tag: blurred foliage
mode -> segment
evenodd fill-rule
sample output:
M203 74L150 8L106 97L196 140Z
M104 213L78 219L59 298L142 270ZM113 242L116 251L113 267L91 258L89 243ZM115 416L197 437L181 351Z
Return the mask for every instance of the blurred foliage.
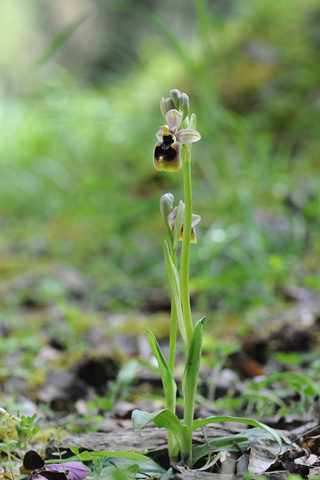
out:
M86 291L86 300L106 310L143 309L150 296L166 299L168 288L162 254L162 244L165 231L159 212L159 197L167 191L173 192L177 202L181 197L181 176L155 172L152 162L155 133L163 121L158 107L160 98L174 87L189 94L203 140L193 148L194 211L202 216L197 245L192 248L191 271L193 296L197 309L207 312L216 309L241 312L244 308L271 305L279 301L278 288L289 282L319 288L320 254L319 215L319 179L320 147L318 142L320 93L319 89L320 9L316 0L292 0L289 9L287 0L258 2L254 0L169 2L76 1L45 3L30 0L27 7L17 1L5 0L0 5L2 42L8 45L0 59L4 72L1 91L0 120L1 124L0 153L1 162L0 193L2 235L0 241L3 302L7 310L21 301L10 289L10 282L23 272L51 272L54 265L62 263L72 265L93 280L94 286ZM56 280L49 279L38 291L42 302L61 299L65 292Z

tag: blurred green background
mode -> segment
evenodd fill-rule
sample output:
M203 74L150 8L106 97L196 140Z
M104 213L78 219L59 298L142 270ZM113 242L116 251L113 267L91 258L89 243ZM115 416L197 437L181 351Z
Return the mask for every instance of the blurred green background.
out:
M213 318L217 315L235 315L242 318L244 312L277 306L285 300L281 290L288 284L318 289L320 285L319 175L320 159L320 8L317 0L266 0L262 2L255 0L140 0L123 2L119 0L57 0L53 2L2 0L0 7L1 68L0 93L0 150L1 300L4 320L12 321L18 308L43 308L62 301L77 302L81 308L113 312L156 312L168 309L169 295L162 250L165 229L159 211L159 197L167 192L174 193L176 203L182 196L182 174L159 173L154 170L152 158L156 132L163 121L159 108L159 100L174 87L188 93L202 139L193 149L194 212L203 217L197 232L198 243L192 247L191 286L194 309ZM89 281L88 287L73 290L64 278L70 274L76 282Z

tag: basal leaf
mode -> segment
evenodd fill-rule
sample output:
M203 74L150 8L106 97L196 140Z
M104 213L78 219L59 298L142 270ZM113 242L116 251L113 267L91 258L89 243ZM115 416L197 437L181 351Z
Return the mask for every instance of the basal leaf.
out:
M193 430L211 423L222 422L235 422L250 425L254 427L258 427L264 430L272 436L274 437L278 444L281 451L282 441L280 436L275 430L268 426L264 424L253 419L228 416L214 416L203 419L193 421Z
M138 431L152 421L159 428L165 428L173 433L176 440L179 445L180 451L182 458L189 455L188 450L190 439L190 434L186 426L182 425L179 420L177 416L167 409L165 409L158 412L149 413L149 412L138 410L134 410L132 413L133 428Z

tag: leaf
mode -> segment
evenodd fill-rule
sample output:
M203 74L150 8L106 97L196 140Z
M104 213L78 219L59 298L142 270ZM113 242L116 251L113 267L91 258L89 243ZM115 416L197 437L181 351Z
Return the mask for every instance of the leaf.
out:
M183 318L181 303L181 298L179 276L177 270L171 258L168 245L166 241L164 243L164 252L166 267L170 284L171 285L172 293L174 300L176 308L177 319L181 335L185 344L187 343L186 331L184 323Z
M235 435L228 436L224 437L219 437L209 441L209 445L213 447L215 452L223 451L234 452L238 452L240 447L243 451L247 450L250 443L250 438L255 437L261 437L265 436L265 431L257 427L255 427L242 433L242 432ZM201 457L207 456L208 452L208 444L203 444L197 446L193 448L192 453L192 457L194 465Z
M140 473L147 476L159 478L165 472L163 468L155 462L153 460L149 459L142 461L137 461L122 457L114 457L110 456L104 463L99 478L110 479L120 479L126 480L133 479L141 477L136 475L140 472Z
M166 360L156 339L152 331L148 329L147 331L148 333L150 345L153 353L156 358L158 363L162 381L168 407L171 406L174 408L177 387L174 378Z
M172 477L173 473L173 468L171 467L170 466L169 470L166 471L163 475L162 477L161 475L161 480L168 480Z
M92 461L104 459L102 463L106 466L103 469L103 478L115 478L111 476L115 471L115 464L121 471L125 472L128 471L130 474L136 471L137 467L139 471L151 476L156 474L158 479L166 471L159 465L148 457L135 452L114 451L97 451L93 452L85 451L80 453L78 458L80 457L82 461Z
M91 14L91 10L87 10L79 15L79 17L77 18L61 30L44 50L34 63L34 68L38 68L49 60L65 43L73 33Z
M246 399L252 400L259 399L263 398L266 401L268 401L277 405L281 407L281 408L285 408L286 406L285 402L284 402L274 393L265 389L263 390L254 390L246 388L244 392L243 393L243 397Z
M82 461L92 461L97 458L100 457L108 456L117 457L121 457L133 460L136 462L141 461L149 461L150 459L146 456L135 452L113 451L97 451L93 452L85 451L80 453L78 458L80 457Z
M195 326L192 340L190 346L187 359L186 365L183 376L182 385L183 390L185 398L194 398L196 393L198 382L199 371L201 359L202 343L203 330L204 322L206 317L204 317L198 321Z
M154 461L149 458L147 461L141 461L135 462L132 464L139 468L139 471L151 476L151 475L164 473L164 469L158 464ZM120 460L117 458L109 458L115 463L116 463ZM128 465L129 463L128 459L124 461L127 462Z
M271 467L275 462L277 458L277 446L274 440L275 439L263 437L265 438L254 438L250 439L250 453L248 469L252 474L256 474L261 475ZM279 467L280 459L280 455L277 461Z
M298 372L290 371L281 372L270 375L269 377L262 381L262 386L267 386L274 382L283 381L292 385L294 384L295 388L299 391L303 391L303 385L307 385L311 389L318 395L320 395L320 388L319 384L307 376L302 373Z
M282 441L280 436L275 430L268 426L253 419L228 416L212 416L214 417L209 417L205 419L197 420L193 421L193 430L211 423L222 422L229 422L227 421L241 423L261 428L274 437L277 442L279 446L281 452L282 445Z
M125 470L138 472L139 471L151 476L156 474L158 475L164 473L164 469L154 461L150 459L143 461L135 461L127 458L115 457L110 456L107 461L112 464L104 468L103 471L105 474L106 468L109 468L111 471L111 465L115 465L122 471Z
M152 421L159 428L165 428L173 433L176 440L179 445L181 456L182 458L189 455L188 451L188 447L190 442L190 434L187 427L181 424L177 416L167 409L165 409L158 412L150 413L145 411L135 410L132 413L133 428L138 431Z

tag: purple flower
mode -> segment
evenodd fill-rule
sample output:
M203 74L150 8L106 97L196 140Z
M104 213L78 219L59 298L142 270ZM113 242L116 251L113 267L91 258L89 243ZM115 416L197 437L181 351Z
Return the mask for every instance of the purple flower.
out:
M67 479L70 480L81 480L90 474L90 470L86 467L79 461L72 461L59 464L52 464L46 465L44 470L39 471L35 470L30 477L29 480L42 479L56 480L54 479L60 480L59 474L61 473L61 480L63 477L64 472ZM49 473L52 472L52 474Z
M172 172L178 171L181 167L181 158L180 154L181 144L196 142L201 139L200 133L195 130L189 129L185 129L177 130L180 128L182 121L182 115L177 109L172 109L166 113L165 117L167 124L160 127L160 128L156 135L158 142L156 145L154 152L154 165L157 171L163 171L161 170Z

